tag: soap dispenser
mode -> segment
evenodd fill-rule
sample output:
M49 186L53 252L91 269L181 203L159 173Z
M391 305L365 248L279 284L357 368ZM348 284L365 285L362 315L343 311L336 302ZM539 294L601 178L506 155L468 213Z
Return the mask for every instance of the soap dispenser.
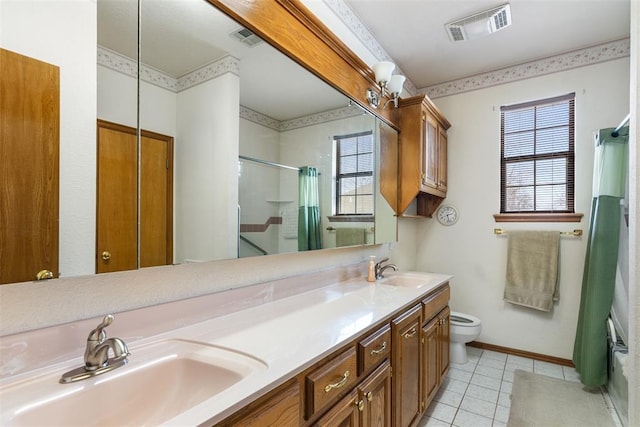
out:
M368 270L367 281L370 282L374 282L376 281L375 268L375 256L370 256L369 264L368 266Z

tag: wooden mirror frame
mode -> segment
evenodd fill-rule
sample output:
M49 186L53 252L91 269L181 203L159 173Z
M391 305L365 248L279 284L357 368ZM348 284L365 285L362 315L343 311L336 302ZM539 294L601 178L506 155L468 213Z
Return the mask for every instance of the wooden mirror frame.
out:
M296 62L356 102L376 116L399 131L398 109L374 109L368 104L365 93L368 88L377 87L373 71L358 57L298 0L264 0L260 1L240 0L206 0L258 35Z

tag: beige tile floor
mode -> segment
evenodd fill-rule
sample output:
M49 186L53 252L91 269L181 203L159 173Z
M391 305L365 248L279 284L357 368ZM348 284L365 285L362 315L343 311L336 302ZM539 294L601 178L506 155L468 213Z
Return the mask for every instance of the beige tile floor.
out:
M445 426L468 427L502 427L507 425L510 406L510 396L513 380L514 370L519 369L570 381L580 381L574 368L497 352L468 347L468 362L464 364L452 364L443 384L420 423L417 427L440 427ZM615 419L616 425L620 426L619 420Z

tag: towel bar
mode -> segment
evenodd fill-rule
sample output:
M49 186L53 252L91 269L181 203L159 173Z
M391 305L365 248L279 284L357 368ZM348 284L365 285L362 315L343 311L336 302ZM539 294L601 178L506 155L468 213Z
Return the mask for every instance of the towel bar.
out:
M565 236L569 236L578 237L582 236L583 232L582 229L575 229L572 231L560 232L560 235ZM498 228L494 228L493 232L497 235L504 235L508 234L508 231Z

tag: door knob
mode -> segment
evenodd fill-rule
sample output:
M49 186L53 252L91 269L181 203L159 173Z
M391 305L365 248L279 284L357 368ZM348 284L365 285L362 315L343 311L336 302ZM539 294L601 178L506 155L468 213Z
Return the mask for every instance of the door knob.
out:
M111 256L110 252L106 251L103 251L102 254L102 259L105 261L109 260Z
M39 271L36 275L36 280L43 280L52 279L54 276L52 272L48 270L45 270L47 269Z

